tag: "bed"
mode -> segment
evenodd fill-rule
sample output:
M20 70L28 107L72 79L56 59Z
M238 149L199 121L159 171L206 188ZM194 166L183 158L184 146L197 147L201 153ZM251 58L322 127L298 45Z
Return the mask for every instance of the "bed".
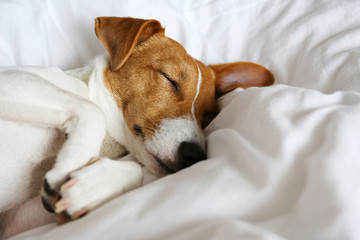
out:
M163 0L148 1L144 0L131 1L123 0L35 0L31 1L13 0L0 0L0 66L26 65L55 66L65 69L80 67L104 50L94 33L94 18L98 16L126 16L158 19L166 28L166 35L180 42L192 56L208 64L238 61L251 61L264 65L272 71L276 80L275 85L264 88L239 89L221 98L221 112L206 129L208 159L179 172L157 180L115 199L80 219L64 225L49 224L17 235L11 239L174 239L260 239L264 240L297 239L360 239L360 5L358 0L331 1L325 0L186 0L171 1Z

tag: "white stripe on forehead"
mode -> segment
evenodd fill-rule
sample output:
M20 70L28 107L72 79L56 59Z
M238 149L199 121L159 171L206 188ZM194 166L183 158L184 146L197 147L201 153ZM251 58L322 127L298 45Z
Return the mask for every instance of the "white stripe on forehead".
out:
M196 61L194 59L194 61L196 64L198 71L198 77L197 86L197 90L196 94L192 103L192 108L191 110L194 121L196 119L195 116L195 102L199 94L202 81L202 77L200 69Z

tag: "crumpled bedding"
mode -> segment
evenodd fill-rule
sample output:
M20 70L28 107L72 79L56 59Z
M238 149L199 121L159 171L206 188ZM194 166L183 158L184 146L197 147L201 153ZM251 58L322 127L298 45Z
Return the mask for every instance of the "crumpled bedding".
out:
M79 67L104 50L94 35L93 26L95 17L103 15L157 18L166 28L166 34L181 43L191 55L207 64L236 61L252 61L266 66L274 73L276 84L270 87L234 91L221 99L222 111L206 129L208 159L180 172L157 180L117 198L83 218L59 227L53 224L34 229L14 237L13 239L300 239L360 239L360 136L360 3L352 0L335 1L317 0L271 1L267 0L245 1L226 0L138 1L104 1L87 0L15 1L0 1L0 66L27 65L56 66L66 69Z

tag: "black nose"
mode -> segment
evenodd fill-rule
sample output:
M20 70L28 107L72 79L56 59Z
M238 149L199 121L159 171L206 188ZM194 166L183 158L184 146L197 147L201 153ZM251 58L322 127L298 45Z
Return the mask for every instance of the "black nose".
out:
M190 142L182 142L179 147L178 152L178 157L179 165L180 169L188 167L202 160L205 160L207 156L206 155L205 151L196 143Z

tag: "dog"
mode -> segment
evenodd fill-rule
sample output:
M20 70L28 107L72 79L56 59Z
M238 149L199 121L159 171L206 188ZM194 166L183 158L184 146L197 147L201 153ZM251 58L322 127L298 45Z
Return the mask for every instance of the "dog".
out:
M143 166L154 175L161 177L178 171L206 159L205 137L202 131L218 113L217 99L236 88L260 87L272 85L275 81L272 73L264 67L251 62L238 62L207 66L190 56L180 44L165 36L163 26L156 20L110 17L95 18L95 33L106 50L106 54L98 56L87 67L66 71L54 68L20 67L0 69L0 159L1 163L0 186L0 211L5 237L57 220L61 222L76 219L114 198L143 184Z

